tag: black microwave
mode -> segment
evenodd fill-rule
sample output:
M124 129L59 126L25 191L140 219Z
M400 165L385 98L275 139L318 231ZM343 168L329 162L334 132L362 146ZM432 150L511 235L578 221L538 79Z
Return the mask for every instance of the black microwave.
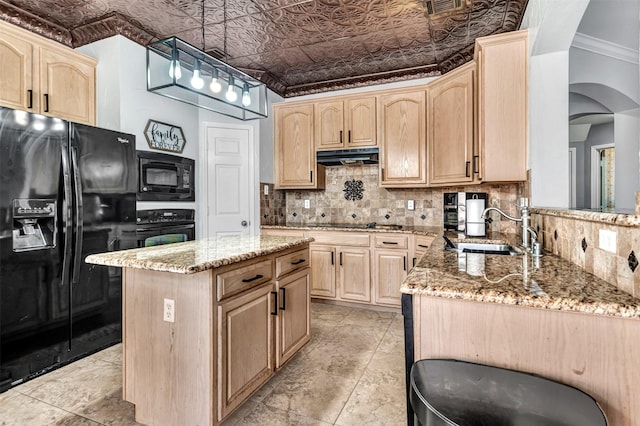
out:
M191 159L168 154L144 151L137 151L139 178L137 200L142 201L195 201L195 189L194 185L195 171L195 161Z

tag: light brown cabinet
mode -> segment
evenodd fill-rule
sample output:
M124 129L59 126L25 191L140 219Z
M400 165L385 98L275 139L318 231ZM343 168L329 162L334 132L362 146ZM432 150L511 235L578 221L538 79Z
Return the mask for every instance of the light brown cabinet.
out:
M218 307L218 364L220 368L218 375L218 420L223 419L242 403L252 393L273 375L275 370L273 358L274 348L274 324L271 313L273 309L272 292L275 287L271 284L262 286L238 297L222 302Z
M479 180L485 182L526 181L528 133L528 60L527 29L476 39L475 59L478 71L477 81L478 134L477 138L478 146L479 164L476 169Z
M310 340L310 280L309 267L305 268L282 277L276 282L278 299L276 338L276 368L279 368Z
M377 145L376 130L376 97L337 99L315 103L315 141L317 150L368 147Z
M336 277L335 260L336 248L332 246L312 244L310 248L311 266L311 287L310 292L312 297L332 298L336 298Z
M416 235L414 238L411 256L412 257L411 268L415 267L417 263L420 259L425 253L431 244L433 243L434 237L420 235Z
M475 63L471 62L439 78L427 86L427 149L429 184L433 186L472 182L474 178L472 167L474 143L474 83Z
M413 90L380 95L379 99L378 124L378 130L380 149L380 187L423 187L427 185L426 146L426 127L425 90Z
M341 300L361 302L371 302L370 257L370 250L358 247L337 247L338 265L338 293Z
M382 305L400 306L401 302L400 285L407 275L408 267L408 255L409 235L390 234L386 235L377 233L374 237L374 271L373 278L374 300L375 304Z
M0 22L0 105L56 117L85 124L95 124L95 102L96 60L66 47L4 22Z
M279 189L315 189L324 188L324 167L317 166L315 153L314 136L314 109L313 104L298 104L293 106L281 105L274 105L275 125L275 174L276 180L275 187Z

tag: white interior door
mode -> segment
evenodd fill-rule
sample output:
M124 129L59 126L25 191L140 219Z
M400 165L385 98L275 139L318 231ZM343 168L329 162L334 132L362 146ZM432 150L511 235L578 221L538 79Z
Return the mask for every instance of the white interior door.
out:
M244 235L253 234L253 199L254 195L253 180L253 159L254 151L253 128L249 126L205 123L205 139L206 179L204 183L206 210L206 223L204 229L206 237L212 237L228 235Z

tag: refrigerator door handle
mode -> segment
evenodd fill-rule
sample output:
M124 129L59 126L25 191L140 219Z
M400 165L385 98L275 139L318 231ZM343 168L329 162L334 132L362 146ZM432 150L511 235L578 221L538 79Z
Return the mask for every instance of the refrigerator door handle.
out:
M82 191L78 160L77 157L77 148L72 145L71 148L71 154L74 183L75 220L75 236L76 240L75 245L74 263L72 283L74 284L79 282L80 278L80 273L82 258L83 223L83 208Z
M72 190L70 169L69 160L69 146L64 142L61 146L62 152L62 167L64 192L63 205L63 213L62 215L64 231L64 252L62 265L62 278L60 284L61 287L65 285L69 282L69 278L71 262L72 238Z

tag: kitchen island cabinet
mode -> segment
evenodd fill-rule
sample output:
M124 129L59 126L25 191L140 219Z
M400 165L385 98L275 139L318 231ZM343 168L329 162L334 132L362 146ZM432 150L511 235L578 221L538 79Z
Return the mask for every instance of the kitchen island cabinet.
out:
M150 425L217 425L233 412L309 341L310 322L309 287L309 238L287 237L252 236L248 237L227 237L87 256L86 262L123 267L123 398L136 405L136 421Z
M520 256L508 256L450 252L432 244L402 284L407 372L415 360L431 358L455 359L531 373L573 386L589 394L600 404L611 426L634 426L640 416L640 371L637 367L640 363L640 300L597 278L576 265L551 254L536 258L527 253ZM515 236L495 235L487 239L516 245ZM453 234L449 237L455 242L458 238Z

